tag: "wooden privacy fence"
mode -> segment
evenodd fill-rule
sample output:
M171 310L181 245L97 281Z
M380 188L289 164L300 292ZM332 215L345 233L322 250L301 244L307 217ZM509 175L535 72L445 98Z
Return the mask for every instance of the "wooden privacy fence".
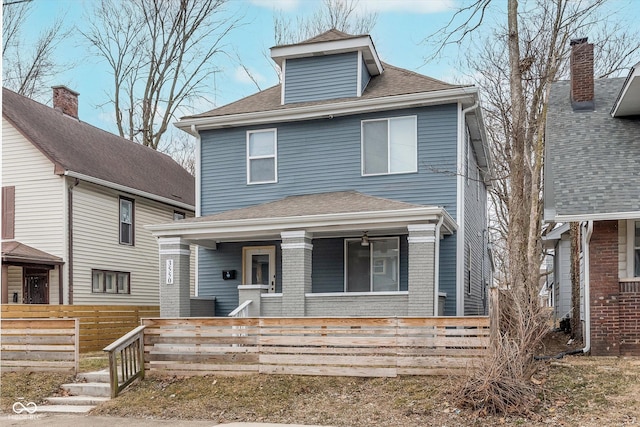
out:
M1 309L1 315L3 319L18 318L77 318L80 322L80 351L85 352L101 350L108 345L139 325L142 317L159 317L159 306L135 306L113 305L68 305L2 304Z
M2 372L11 371L52 371L77 373L79 357L78 351L79 345L79 323L77 319L9 319L3 318L1 324L0 364Z
M489 317L435 317L431 318L209 318L143 319L144 333L145 369L180 375L257 373L280 374L391 377L399 375L433 375L459 373L474 366L486 352L489 344Z

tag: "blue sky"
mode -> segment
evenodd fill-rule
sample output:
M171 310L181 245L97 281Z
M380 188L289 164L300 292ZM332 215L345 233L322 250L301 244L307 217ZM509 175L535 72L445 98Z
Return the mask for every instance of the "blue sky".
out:
M457 8L469 0L361 0L359 6L378 13L378 19L371 36L383 61L449 82L461 81L464 77L457 67L458 57L463 51L454 46L447 49L441 60L425 63L425 58L431 54L431 47L422 43L425 38L446 24ZM239 56L242 61L258 79L262 90L277 83L277 76L268 62L268 48L274 45L273 30L274 13L281 11L286 17L309 16L321 5L322 0L231 0L228 6L231 11L238 11L245 16L243 25L230 34L227 40L228 51ZM75 35L64 42L60 47L59 53L63 59L76 61L76 65L50 85L63 84L80 93L79 115L82 120L110 131L115 131L110 105L105 105L108 99L106 93L111 87L111 76L107 67L96 57L90 57L81 35L76 31ZM196 112L201 112L215 105L220 106L257 92L257 88L232 60L220 57L221 72L211 82L210 105L202 105ZM38 29L51 23L57 16L65 15L67 23L82 28L94 0L34 0L34 9L27 28L33 28L32 35L37 35ZM492 4L487 30L504 16L506 0L495 0ZM634 0L612 0L613 8L629 8L629 13L640 16L640 7L632 7ZM41 101L51 104L50 97ZM640 26L640 19L635 19L636 24Z

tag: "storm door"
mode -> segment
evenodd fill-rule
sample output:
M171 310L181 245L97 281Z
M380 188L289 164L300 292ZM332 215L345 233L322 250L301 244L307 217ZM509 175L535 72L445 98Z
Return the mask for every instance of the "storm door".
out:
M49 271L45 269L24 268L23 304L49 304Z
M268 292L275 293L275 246L262 246L258 247L243 247L243 285L265 285L269 286Z

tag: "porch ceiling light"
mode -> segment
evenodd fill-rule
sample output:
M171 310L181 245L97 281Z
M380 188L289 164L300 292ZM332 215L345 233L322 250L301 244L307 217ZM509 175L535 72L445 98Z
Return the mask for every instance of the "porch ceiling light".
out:
M366 231L365 231L362 237L361 242L361 246L365 246L365 247L369 246L369 239Z

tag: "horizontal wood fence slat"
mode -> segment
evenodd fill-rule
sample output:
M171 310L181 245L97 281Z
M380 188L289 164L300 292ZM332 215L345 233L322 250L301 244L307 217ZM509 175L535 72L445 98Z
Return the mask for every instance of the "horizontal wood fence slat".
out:
M29 322L33 322L37 318L78 318L80 323L80 352L99 351L139 325L142 318L159 316L159 306L132 306L110 305L55 305L33 304L1 304L1 319L25 319Z
M79 354L79 321L73 318L61 319L11 319L3 317L0 330L1 339L0 344L0 368L2 372L15 371L50 371L65 372L76 374L78 370Z
M430 318L217 318L143 319L145 368L180 375L203 375L207 373L228 374L245 374L249 373L389 377L400 375L424 375L461 373L476 366L487 350L490 334L488 317L434 317Z

